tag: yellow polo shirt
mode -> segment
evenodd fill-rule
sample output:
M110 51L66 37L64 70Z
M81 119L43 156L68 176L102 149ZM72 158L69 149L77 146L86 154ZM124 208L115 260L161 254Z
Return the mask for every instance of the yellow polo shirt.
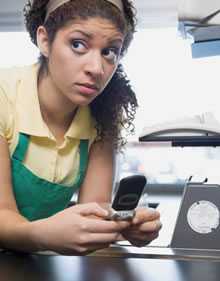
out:
M30 141L24 162L24 165L39 177L49 181L66 185L71 185L76 177L79 165L79 143L80 139L89 139L90 146L95 139L97 132L95 128L95 122L91 116L89 106L80 107L73 121L65 135L65 140L61 146L57 146L56 140L43 120L40 109L37 91L37 76L39 67L38 63L33 65L0 70L0 135L7 139L9 146L10 154L12 155L18 142L19 132L30 135Z

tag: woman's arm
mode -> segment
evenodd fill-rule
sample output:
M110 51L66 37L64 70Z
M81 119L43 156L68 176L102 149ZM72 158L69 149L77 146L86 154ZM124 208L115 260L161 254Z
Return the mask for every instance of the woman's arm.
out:
M85 180L81 188L79 196L79 203L92 202L96 202L102 205L102 203L110 202L112 190L113 168L114 151L110 144L102 144L98 142L91 147L90 155L89 164ZM160 228L161 228L160 215L156 210L139 208L136 211L136 216L130 223L129 227L122 231L123 236L118 236L118 240L129 240L133 245L138 246L142 246L147 244L153 240L158 237Z
M109 203L111 200L113 180L114 152L113 147L111 143L103 143L99 141L92 144L89 155L89 162L85 179L80 189L78 203L94 202L101 203Z
M109 214L105 210L95 203L85 204L81 204L64 210L48 218L30 222L20 215L17 208L12 188L11 178L10 159L7 142L4 138L0 137L0 168L1 166L0 180L0 248L3 248L27 252L43 250L52 250L64 254L84 254L102 248L106 247L111 243L117 240L119 233L128 226L128 223L118 223L105 220Z
M0 165L1 169L0 178L0 226L1 224L0 233L0 247L27 250L36 248L35 244L29 240L28 235L28 230L29 224L27 220L19 214L14 197L11 181L10 154L9 154L8 145L6 141L3 137L0 137Z

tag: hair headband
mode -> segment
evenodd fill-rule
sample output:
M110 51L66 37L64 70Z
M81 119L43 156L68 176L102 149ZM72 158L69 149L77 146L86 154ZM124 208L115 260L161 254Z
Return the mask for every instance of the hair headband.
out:
M71 0L50 0L47 5L47 11L45 19L45 23L46 22L50 14L54 11L59 7L64 4L70 1ZM121 0L104 0L102 1L107 1L111 3L115 6L123 13L123 5Z

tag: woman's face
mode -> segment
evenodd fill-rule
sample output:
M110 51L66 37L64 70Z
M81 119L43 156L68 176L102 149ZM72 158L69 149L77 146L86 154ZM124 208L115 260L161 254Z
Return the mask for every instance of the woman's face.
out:
M101 18L91 18L87 20L76 20L58 31L53 42L49 48L48 57L48 71L49 79L58 94L61 94L63 98L69 100L76 105L87 105L102 92L110 80L116 69L118 64L124 37L122 33L109 21Z

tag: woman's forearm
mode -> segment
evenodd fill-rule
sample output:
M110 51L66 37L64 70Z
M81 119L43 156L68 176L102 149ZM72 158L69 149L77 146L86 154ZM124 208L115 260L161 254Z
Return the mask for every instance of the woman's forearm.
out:
M11 210L6 209L4 210L0 210L0 248L25 252L32 252L36 251L43 250L39 244L38 239L36 233L37 224L32 222L28 221L19 214Z

